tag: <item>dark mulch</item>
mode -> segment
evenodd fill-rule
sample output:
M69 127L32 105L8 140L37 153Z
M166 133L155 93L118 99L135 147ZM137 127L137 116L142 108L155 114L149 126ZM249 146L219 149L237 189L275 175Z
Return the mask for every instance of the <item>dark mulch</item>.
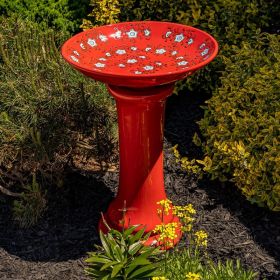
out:
M192 157L201 153L198 148L191 144L192 135L198 128L195 121L201 119L202 111L199 107L206 97L193 94L185 94L178 96L173 96L169 99L167 109L165 152L165 178L167 194L175 204L193 203L198 212L196 228L205 229L209 234L209 253L215 259L240 258L245 265L252 268L260 273L260 279L280 279L280 216L250 204L243 198L234 186L213 182L207 180L199 181L187 175L178 168L169 149L172 145L179 143L181 152ZM93 249L93 245L98 243L97 225L100 211L104 211L116 192L118 176L117 172L110 172L103 174L88 173L81 170L72 170L67 177L65 188L49 190L49 203L47 212L37 225L27 230L20 229L12 222L9 202L7 198L0 197L0 279L26 280L30 279L59 280L90 279L83 274L84 265L83 261L87 252Z

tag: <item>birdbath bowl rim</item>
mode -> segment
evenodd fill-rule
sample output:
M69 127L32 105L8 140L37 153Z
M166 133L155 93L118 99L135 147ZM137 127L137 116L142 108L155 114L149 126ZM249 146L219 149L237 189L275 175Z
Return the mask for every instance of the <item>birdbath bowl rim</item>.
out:
M184 78L211 62L216 56L218 52L218 44L212 36L202 30L189 26L181 24L169 22L149 21L136 21L134 22L124 22L96 27L79 33L70 38L63 44L61 52L65 60L82 73L94 79L111 85L140 88L155 86L171 83Z

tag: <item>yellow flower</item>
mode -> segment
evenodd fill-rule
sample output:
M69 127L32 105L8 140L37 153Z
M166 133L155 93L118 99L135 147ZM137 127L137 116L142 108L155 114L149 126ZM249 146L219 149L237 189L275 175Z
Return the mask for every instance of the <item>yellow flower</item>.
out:
M157 201L157 205L159 205L162 207L158 209L157 208L157 212L159 215L163 213L167 215L168 215L170 210L172 207L172 202L168 199L164 199L166 200L162 200L158 202Z
M153 233L160 235L157 238L158 242L167 247L173 247L174 243L174 241L178 236L176 232L176 231L178 228L178 223L174 222L166 224L163 223L159 225L157 225L153 231Z
M166 280L168 279L162 276L160 277L152 277L152 280Z
M190 272L186 274L186 280L201 280L202 279L200 275L200 274Z
M198 230L195 234L196 243L198 246L202 246L206 247L207 245L207 239L208 235L205 231L201 230L199 232Z

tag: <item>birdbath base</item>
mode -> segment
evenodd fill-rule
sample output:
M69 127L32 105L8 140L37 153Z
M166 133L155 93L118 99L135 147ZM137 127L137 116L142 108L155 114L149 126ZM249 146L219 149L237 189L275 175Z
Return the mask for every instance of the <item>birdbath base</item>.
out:
M120 230L128 227L132 225L140 225L145 226L145 232L152 232L156 226L162 223L178 223L179 229L179 219L171 213L162 216L157 213L160 207L157 202L167 199L164 187L163 164L163 143L164 117L166 98L173 92L174 83L166 85L138 89L108 85L108 92L115 98L118 112L119 137L120 155L120 169L119 186L117 196L110 205L104 217L110 227ZM158 240L158 236L152 234L147 244L154 243ZM99 227L102 231L106 231L107 228L101 219ZM181 235L178 228L177 232L178 238L173 242L178 242Z

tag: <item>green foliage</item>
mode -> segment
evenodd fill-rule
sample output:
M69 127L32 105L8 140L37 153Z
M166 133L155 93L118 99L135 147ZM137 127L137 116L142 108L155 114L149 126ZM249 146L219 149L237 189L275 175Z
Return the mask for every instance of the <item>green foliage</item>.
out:
M217 264L210 260L204 256L202 256L199 252L195 251L190 248L186 248L181 251L175 251L170 254L167 261L167 267L166 272L164 275L165 279L180 280L192 279L199 280L252 280L257 279L257 273L253 272L254 271L244 269L239 260L235 262L228 260L224 263L219 260ZM161 267L160 266L161 271L165 271L164 263Z
M156 263L157 258L156 257L160 250L154 247L150 247L143 245L150 235L148 234L144 235L145 228L139 229L139 226L132 226L122 232L112 229L110 229L108 233L104 235L100 230L100 237L102 246L96 246L98 251L89 253L90 257L85 261L90 265L86 269L86 273L95 279L105 280L106 279L125 279L129 280L136 279L147 279L150 277L157 275L158 262ZM138 228L138 232L133 234L133 232Z
M42 31L33 23L20 20L0 18L0 90L1 94L0 105L0 177L3 184L8 188L13 188L20 192L31 193L24 187L30 185L32 174L35 174L39 185L45 189L50 183L62 186L65 167L71 163L75 157L79 160L92 157L96 160L108 162L115 146L112 129L115 121L114 112L110 113L113 103L104 86L84 77L65 63L61 57L57 47L66 38L65 34L48 29ZM28 193L22 202L26 206L29 197ZM36 198L33 203L43 201ZM30 217L27 213L21 218ZM35 212L35 217L40 217ZM21 210L27 208L21 206ZM15 211L19 213L23 211Z
M240 48L234 47L234 55L230 57L223 57L226 67L222 74L221 85L214 93L213 97L207 101L204 118L199 122L200 128L205 139L202 145L206 155L211 158L210 168L207 170L213 178L219 178L223 180L232 180L241 190L244 195L252 202L262 206L268 206L271 210L280 211L280 125L280 39L279 35L262 34L255 45L244 42Z
M24 186L24 190L21 195L20 198L14 201L13 209L14 213L15 220L18 222L21 227L25 228L31 226L36 223L41 216L46 206L45 193L41 189L39 185L36 181L36 177L34 175L31 185Z
M87 8L89 4L89 0L81 0L77 1L73 0L12 0L14 1L6 0L0 0L0 15L10 16L15 15L19 15L23 18L31 20L41 24L42 25L51 27L60 30L68 31L73 32L78 30L83 18L87 13Z

